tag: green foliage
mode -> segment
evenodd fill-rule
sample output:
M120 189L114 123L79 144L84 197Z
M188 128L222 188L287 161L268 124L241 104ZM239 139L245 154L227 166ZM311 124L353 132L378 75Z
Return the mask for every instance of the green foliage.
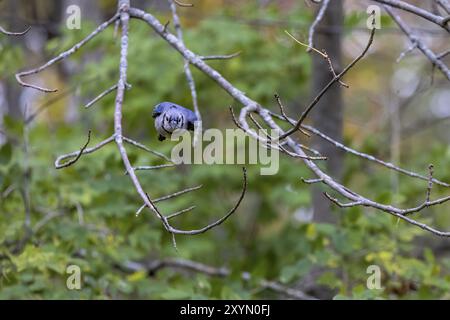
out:
M283 157L280 162L280 172L274 176L260 176L258 166L249 167L249 191L237 213L219 227L199 236L177 236L178 252L171 246L171 237L149 210L135 217L141 202L124 170L122 162L114 143L93 154L84 156L74 165L62 170L53 169L53 161L57 155L79 149L84 143L88 128L93 130L91 146L111 135L114 98L112 93L90 109L82 111L79 125L38 120L25 131L21 120L4 118L5 130L16 138L1 146L0 154L0 299L25 298L110 299L114 298L189 299L243 299L280 297L266 290L255 290L260 279L276 280L291 287L318 270L322 270L315 280L334 299L450 298L450 260L416 244L420 241L438 241L435 237L426 237L425 232L392 218L386 214L363 208L336 210L340 221L335 225L304 222L299 217L310 207L310 187L301 183L300 176L308 177L308 172L299 162ZM185 41L192 50L206 55L242 52L241 56L229 61L211 61L211 65L257 101L274 106L273 93L277 92L287 101L294 100L308 89L305 85L311 62L304 50L285 37L282 28L260 29L235 23L230 19L220 19L214 15L185 30ZM170 100L191 107L190 93L184 76L181 57L141 22L133 21L131 25L128 79L133 88L126 93L124 112L125 134L169 155L171 142L158 143L150 114L152 106L163 100ZM195 166L138 173L144 188L154 198L194 185L203 184L203 189L160 204L161 211L167 214L192 205L197 206L195 210L176 219L175 225L183 229L199 228L216 219L232 207L239 194L242 181L240 166ZM348 157L343 181L382 202L414 203L424 200L424 183L400 179L402 186L396 195L390 194L389 172ZM116 82L119 42L109 29L73 57L79 62L83 53L100 50L103 59L86 65L83 71L72 79L73 84L81 83L81 95L87 101ZM234 102L213 81L194 69L205 127L234 127L227 109ZM124 271L125 262L167 258L185 258L215 266L226 266L232 271L228 278L214 278L199 274L189 274L168 268L150 276L144 271ZM64 31L64 36L51 41L47 47L51 51L66 48L89 32L87 27L79 31ZM66 289L66 266L76 264L82 269L82 290ZM267 19L283 18L287 21L308 22L310 15L297 9L285 15L270 7L265 12ZM368 266L373 264L382 268L382 290L369 290L366 286ZM132 162L137 165L160 165L160 160L145 152L127 146ZM450 163L448 147L437 147L432 156L437 167L447 168ZM28 189L30 194L31 238L26 238L24 198ZM363 144L363 150L377 153L378 140L369 137ZM250 4L241 8L249 18L261 16ZM436 221L424 217L429 222L448 225L448 218L443 215ZM252 281L242 281L241 274L244 270L252 273ZM8 67L9 60L0 59L0 71ZM28 154L24 152L24 134L29 137ZM426 217L434 216L436 209L429 209L422 214ZM354 25L360 20L353 16L347 24ZM227 8L219 16L233 9Z

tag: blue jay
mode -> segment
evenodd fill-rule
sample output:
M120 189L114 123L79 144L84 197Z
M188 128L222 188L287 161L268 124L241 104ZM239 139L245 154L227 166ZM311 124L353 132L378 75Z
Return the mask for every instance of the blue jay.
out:
M162 102L155 106L153 111L152 116L155 120L155 127L158 133L158 140L162 141L166 139L166 137L170 137L173 132L177 129L181 129L194 130L194 124L197 119L196 114L192 111L174 103L168 102Z

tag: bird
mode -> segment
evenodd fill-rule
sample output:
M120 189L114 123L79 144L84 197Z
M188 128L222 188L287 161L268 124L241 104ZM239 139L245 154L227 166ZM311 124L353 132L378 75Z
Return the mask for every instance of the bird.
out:
M163 102L156 105L153 110L152 116L155 120L155 127L158 133L158 140L162 141L171 136L173 132L177 129L181 129L194 131L194 123L198 120L196 114L191 110L174 103L170 102Z

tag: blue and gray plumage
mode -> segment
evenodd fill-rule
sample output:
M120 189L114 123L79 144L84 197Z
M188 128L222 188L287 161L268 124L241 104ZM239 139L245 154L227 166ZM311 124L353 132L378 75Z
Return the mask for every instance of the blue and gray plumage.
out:
M196 115L193 111L171 102L162 102L154 107L153 111L152 116L155 120L155 127L158 133L158 140L162 141L166 139L166 137L170 137L173 132L177 129L194 130L194 124L197 119Z

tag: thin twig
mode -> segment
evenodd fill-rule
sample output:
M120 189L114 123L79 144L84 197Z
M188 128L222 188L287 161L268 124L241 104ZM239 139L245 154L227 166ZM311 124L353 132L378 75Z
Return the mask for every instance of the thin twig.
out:
M25 123L28 124L35 120L37 116L38 116L43 112L50 107L55 105L55 103L59 101L78 89L80 85L81 84L86 84L91 83L98 80L98 76L96 76L89 79L81 81L81 83L76 83L78 84L72 86L66 90L55 96L53 96L42 104L36 108L36 111L28 116Z
M314 20L309 29L308 43L309 47L308 46L307 52L311 51L311 47L312 49L314 47L313 40L315 29L322 19L327 9L330 2L330 0L323 0L322 4L315 19Z
M260 139L255 134L246 121L248 114L253 112L259 114L264 121L269 127L282 133L283 131L273 120L271 116L271 112L260 105L234 86L217 71L208 65L197 55L187 48L172 34L163 32L163 26L154 16L149 13L136 8L130 8L130 15L134 18L140 19L146 22L158 34L164 39L176 50L193 65L216 82L221 87L232 97L243 105L239 115L238 126L255 139ZM450 237L450 232L441 231L403 215L405 211L390 205L385 205L368 199L357 193L350 190L329 176L324 172L312 161L303 158L303 161L309 170L319 178L323 180L322 183L328 186L342 196L353 202L361 202L363 206L370 207L385 212L402 220L414 226L441 237ZM288 136L286 140L289 147L296 153L300 155L306 155L298 144ZM442 198L432 202L433 205L445 202L447 198Z
M164 28L163 32L167 32L168 28L170 24L170 20L169 20L164 24Z
M371 155L353 149L337 141L315 128L311 126L305 125L301 125L306 129L313 134L323 139L329 143L342 150L346 152L354 155L369 161L374 162L387 168L398 172L411 177L416 178L427 181L428 177L399 167L389 162L386 162ZM446 187L450 187L450 184L447 183L434 178L433 179L433 183ZM271 115L281 120L285 120L284 117L274 112L270 112ZM292 118L288 118L290 123L294 121Z
M192 101L194 109L198 123L202 123L202 119L198 104L197 94L195 81L191 71L189 61L188 59L184 59L184 71L191 93ZM181 6L181 4L175 0L168 0L171 9L174 25L179 41L184 44L183 33L179 17L176 10L176 5ZM198 137L195 134L194 139L194 145L196 145ZM192 4L188 6L193 6ZM187 5L182 5L183 6Z
M24 31L20 32L14 32L8 31L2 27L0 25L0 33L2 33L9 36L20 36L26 34L31 28L31 26L27 27Z
M279 139L281 140L287 137L299 129L303 121L312 109L315 107L322 97L329 89L334 83L338 81L360 60L364 57L373 42L374 37L376 28L372 28L369 40L364 49L347 67L330 81L320 92L308 106L303 112L293 128L290 129L280 136Z
M432 190L433 180L433 168L434 168L433 164L430 164L428 168L429 170L429 174L428 185L426 195L426 202L428 203L430 202L431 188Z
M187 193L190 192L198 190L198 189L202 188L203 185L197 185L199 186L191 187L169 194L158 198L153 199L153 203L155 203L171 199Z
M78 152L75 158L62 164L58 163L63 159L60 158L59 157L55 163L55 165L56 169L60 169L65 168L77 162L83 153L90 153L85 151L90 141L91 135L91 130L89 130L87 140L83 147Z
M435 0L436 3L448 14L450 14L450 4L448 0Z
M117 89L117 84L116 84L112 86L111 87L104 91L92 100L85 105L84 107L87 108L91 107L94 104L113 91ZM127 88L131 88L131 86L129 85L127 85Z
M150 198L148 198L152 208L156 210L158 215L168 229L168 231L174 234L195 235L203 233L221 224L229 218L236 211L243 199L245 195L247 188L247 174L245 166L243 169L243 185L240 197L232 209L226 214L221 218L215 221L200 229L188 230L179 230L172 227L167 223L167 219L163 216Z
M323 182L323 179L320 178L316 179L306 179L302 177L301 176L301 181L306 184L312 184L319 183Z
M129 261L124 264L122 268L128 271L137 272L135 271L145 270L149 275L153 275L163 268L170 268L186 270L192 272L201 273L213 277L225 278L230 276L232 273L228 268L224 267L217 268L205 264L184 259L178 259L174 259L152 260L144 263ZM263 289L268 289L287 296L288 297L301 300L316 300L316 298L309 295L300 290L287 287L275 281L270 281L262 278L258 283ZM252 280L252 276L249 272L243 271L240 276L243 281L247 282Z
M126 137L122 137L123 141L140 149L148 152L152 154L169 162L172 162L170 158L159 152L151 149L140 143L136 141Z
M408 37L412 43L416 45L419 50L429 59L433 66L436 66L444 75L450 81L450 70L446 64L439 58L438 58L434 52L430 50L428 46L415 35L414 35L412 31L406 23L402 20L398 14L396 14L392 8L384 4L384 8L386 11L396 23L399 27Z
M285 109L281 101L280 95L276 94L274 96L278 105L280 109L281 114L285 117L286 121L289 122L290 122L288 117L286 113L285 114ZM301 132L308 137L310 137L310 134L304 130L300 126L299 131Z
M33 234L35 234L43 227L49 222L53 219L64 215L66 213L63 211L50 211L40 220L34 225L32 230L33 232Z
M171 214L167 215L167 218L168 220L185 213L191 211L197 207L194 205L192 206L191 206L187 208L177 211Z
M79 225L84 225L84 211L82 206L77 200L75 203L75 207L77 212Z
M185 3L181 2L178 0L173 0L178 6L183 7L194 7L194 4L189 3Z
M283 147L284 146L275 139L266 133L267 138L264 138L259 135L255 133L253 134L241 126L238 120L236 118L232 106L230 106L230 110L232 118L235 124L246 133L253 137L262 143L263 146L279 151L288 155L295 158L305 159L314 161L317 160L327 160L327 157L321 156L316 156L300 155L296 153L290 151ZM311 150L310 148L306 148L304 149ZM252 118L250 115L249 113L249 117ZM262 131L265 132L265 130Z
M189 192L195 191L203 187L201 186L203 185L199 185L197 186L188 188L169 194L155 199L151 202L155 203L168 200L179 196L185 194ZM135 215L138 216L139 216L143 209L147 207L147 205L145 202L137 211Z
M402 51L398 58L397 57L396 61L398 64L404 57L415 49L417 48L417 44L416 43L412 43L414 44L411 44L411 46L409 46L406 50Z
M8 186L1 194L1 198L4 199L8 197L13 191L17 189L16 185L14 184L12 184Z
M275 142L272 141L272 137L266 132L267 130L262 127L250 113L249 117L252 121L257 126L260 131L264 133L267 138L267 143L265 144L266 148L278 150L295 158L298 157L303 159L316 160L327 160L327 157L322 156L318 151L303 145L303 144L298 143L302 148L303 149L307 150L315 154L317 156L309 156L303 157L299 156L296 154L289 151L285 148L283 146L281 143ZM234 118L236 123L238 121Z
M136 171L143 170L152 170L164 168L175 167L179 165L177 164L160 164L162 165L145 166L139 166L132 168Z
M199 58L205 61L208 60L226 60L231 59L240 55L241 53L241 51L239 51L237 52L232 54L226 55L213 55L203 56L199 56Z
M63 168L68 166L74 163L80 158L82 154L86 154L93 153L114 140L114 136L110 136L110 137L102 141L95 146L90 148L87 148L87 144L89 143L90 132L89 130L88 140L84 147L80 151L76 151L68 154L65 154L60 156L56 159L54 164L57 169ZM67 159L75 157L75 159L69 161L63 164L60 162Z
M406 2L398 0L372 0L374 1L383 4L384 8L389 7L389 11L391 7L394 7L412 13L438 25L445 29L445 30L450 31L449 27L447 25L447 18L436 15L424 9L415 6Z
M352 202L348 203L344 203L340 202L335 198L330 195L326 192L323 192L324 196L329 199L329 200L337 205L342 208L350 207L359 206L363 204L363 202L359 201Z
M436 56L437 59L442 59L448 55L450 54L450 49L447 50L437 55Z
M285 33L286 33L299 44L306 47L307 48L307 52L309 52L312 50L317 53L322 57L324 58L328 65L333 78L337 77L336 71L335 71L331 60L329 56L325 50L320 51L317 49L309 45L307 45L303 43L297 39L291 34L286 30L285 29ZM346 88L350 87L340 79L339 79L337 80L339 84Z
M69 49L61 53L57 56L47 62L39 67L25 71L20 72L16 74L16 79L21 86L37 89L37 90L49 93L50 92L56 92L58 89L50 89L27 83L22 80L22 77L38 73L42 71L56 63L68 57L73 54L79 49L93 38L104 30L118 18L118 14L115 14L112 18L98 26L94 31L85 38L73 46Z

